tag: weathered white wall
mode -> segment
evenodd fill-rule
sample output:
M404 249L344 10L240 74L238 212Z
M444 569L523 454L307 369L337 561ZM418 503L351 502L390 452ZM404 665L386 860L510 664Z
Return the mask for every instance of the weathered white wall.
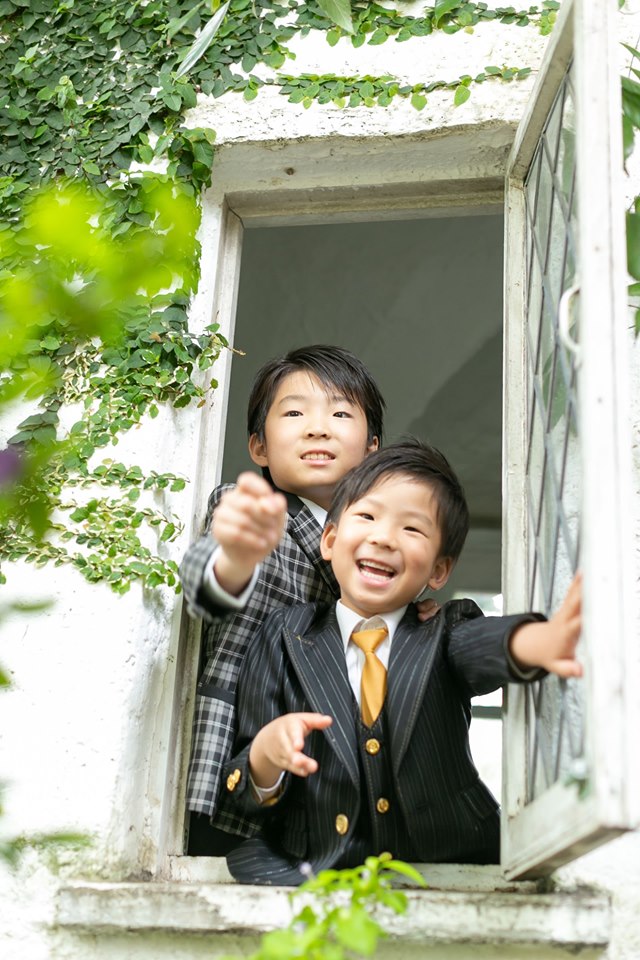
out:
M158 844L174 798L165 792L174 691L180 605L168 591L144 595L136 588L120 599L101 586L89 586L73 571L18 566L10 572L5 597L52 597L53 605L39 616L17 617L3 623L0 657L13 676L14 687L0 698L0 728L3 733L1 774L8 784L2 830L9 834L74 829L93 835L88 851L28 851L15 875L0 868L0 953L5 960L70 960L213 956L239 948L235 938L218 938L215 944L169 931L126 935L126 908L122 917L122 933L104 938L98 929L78 935L68 928L52 929L58 885L76 876L117 880L149 877L158 870ZM214 126L222 145L203 221L203 283L193 311L194 322L204 324L212 320L220 222L217 204L220 192L261 188L262 166L252 143L262 143L282 160L281 172L268 186L296 189L298 157L302 157L306 186L341 184L344 156L364 156L361 175L352 178L353 192L370 181L381 142L429 144L429 163L414 165L415 182L486 176L489 161L499 178L513 132L531 88L531 81L516 84L485 83L462 108L453 108L451 92L433 93L421 114L403 102L381 109L291 106L274 91L262 91L251 105L232 93L212 103L203 99L188 121L194 126ZM298 60L286 66L292 72L315 71L391 73L413 80L473 73L489 64L537 65L545 42L531 29L483 24L472 35L440 36L355 50L343 40L333 51L321 36L297 44ZM201 411L168 412L132 434L118 446L117 458L151 468L184 473L192 482L185 492L171 496L171 507L185 519L185 534L166 550L178 560L192 534L192 513L201 509L205 492L197 486ZM561 873L562 884L599 883L614 894L614 938L608 960L630 960L640 953L638 862L640 838L635 836L617 841ZM546 941L542 946L473 948L492 956L566 956ZM474 148L457 152L447 145L446 134L477 128ZM441 956L442 949L412 944L387 948L394 956ZM221 394L215 399L207 460L217 455L216 414L221 412ZM404 184L407 175L402 163L389 162L384 176L388 183ZM214 375L224 383L226 358L220 359ZM446 956L467 956L466 947L456 946ZM251 894L241 902L250 913Z

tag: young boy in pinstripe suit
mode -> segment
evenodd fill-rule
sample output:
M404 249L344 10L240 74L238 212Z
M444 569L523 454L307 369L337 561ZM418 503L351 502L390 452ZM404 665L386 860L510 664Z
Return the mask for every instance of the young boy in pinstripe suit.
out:
M320 537L327 509L337 482L380 443L383 430L384 401L369 371L351 352L335 346L317 345L295 350L264 365L255 378L248 406L249 451L254 462L262 469L263 477L248 472L240 476L237 484L219 487L211 494L204 535L189 548L181 567L181 577L190 614L204 619L203 666L198 683L186 806L192 811L189 852L194 855L222 855L239 836L248 836L258 828L255 821L223 811L212 828L210 820L216 812L222 764L229 756L233 740L235 687L247 644L268 613L281 606L310 601L326 602L337 598L339 592L329 564L320 554Z
M427 585L435 591L444 585L462 548L468 528L468 511L462 488L445 458L436 450L414 440L373 453L338 485L322 537L322 556L331 563L341 591L338 603L298 605L277 611L267 619L248 652L238 689L236 754L226 766L223 808L262 817L263 829L227 857L231 873L241 882L300 884L300 865L306 860L314 871L358 865L369 855L388 850L396 857L416 861L490 863L499 860L499 808L473 765L468 742L471 697L508 683L535 680L549 670L563 677L582 675L574 653L580 632L580 583L574 582L559 612L547 622L537 614L486 618L471 600L450 601L435 618L420 624L412 601Z

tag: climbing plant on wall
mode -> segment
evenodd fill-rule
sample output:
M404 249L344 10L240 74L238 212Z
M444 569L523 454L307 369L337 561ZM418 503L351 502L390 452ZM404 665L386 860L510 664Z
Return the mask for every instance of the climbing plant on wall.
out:
M487 65L480 73L418 78L406 84L393 77L294 74L291 39L322 30L329 45L403 43L438 32L450 34L492 21L517 28L531 26L545 34L551 30L559 3L553 0L521 8L439 0L416 16L373 3L341 0L232 0L222 8L216 0L115 0L107 5L91 0L0 0L0 155L0 321L31 331L0 356L0 403L20 397L33 405L12 436L0 476L1 558L74 565L89 581L105 580L121 593L136 579L151 587L164 583L177 588L176 567L141 533L146 526L156 533L155 541L170 542L180 530L179 520L158 508L149 492L182 489L187 479L173 473L153 473L118 460L113 449L120 436L167 404L177 407L204 402L203 373L226 346L214 324L198 334L189 329L187 310L198 280L198 199L212 177L215 131L185 126L185 112L196 105L198 93L216 98L235 93L254 101L264 86L274 87L293 104L355 108L390 108L402 98L423 110L433 89L450 88L456 104L464 103L477 83L519 80L529 73L526 65ZM165 268L142 296L133 287L121 298L99 286L108 262L87 262L82 247L107 243L124 262ZM65 181L84 186L85 203L95 203L86 216L67 222L75 203L59 191L49 197L49 232L39 235L24 202L38 185ZM100 290L114 309L119 336L73 328L73 317L93 308ZM33 318L33 290L45 291L50 280L57 292ZM183 225L167 248L168 224L180 209ZM169 191L170 209L158 209L159 184ZM55 507L53 531L45 519Z

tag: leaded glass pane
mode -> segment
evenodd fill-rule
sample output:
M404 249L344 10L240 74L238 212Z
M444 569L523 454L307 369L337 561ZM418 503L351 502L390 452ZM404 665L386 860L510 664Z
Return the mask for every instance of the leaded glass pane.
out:
M580 456L576 410L577 368L576 353L561 340L559 320L562 296L575 281L576 235L574 110L569 71L559 92L543 132L525 187L528 269L527 282L528 422L529 436L527 471L530 606L549 615L558 607L577 565L579 544ZM527 688L528 758L528 798L529 802L573 771L583 758L583 710L580 681L563 681L551 675ZM568 326L572 339L578 339L578 318L574 313Z

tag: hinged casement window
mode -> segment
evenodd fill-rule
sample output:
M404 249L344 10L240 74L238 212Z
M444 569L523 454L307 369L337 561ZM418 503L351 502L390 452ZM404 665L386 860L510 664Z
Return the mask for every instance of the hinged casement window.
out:
M511 155L507 177L506 308L505 345L503 576L507 610L534 608L549 614L558 606L576 568L584 573L584 624L580 655L586 671L583 680L561 681L553 676L530 686L508 688L504 745L502 863L509 877L543 874L638 823L636 690L632 681L633 604L631 520L631 468L628 418L627 338L619 71L614 29L616 2L566 1Z

